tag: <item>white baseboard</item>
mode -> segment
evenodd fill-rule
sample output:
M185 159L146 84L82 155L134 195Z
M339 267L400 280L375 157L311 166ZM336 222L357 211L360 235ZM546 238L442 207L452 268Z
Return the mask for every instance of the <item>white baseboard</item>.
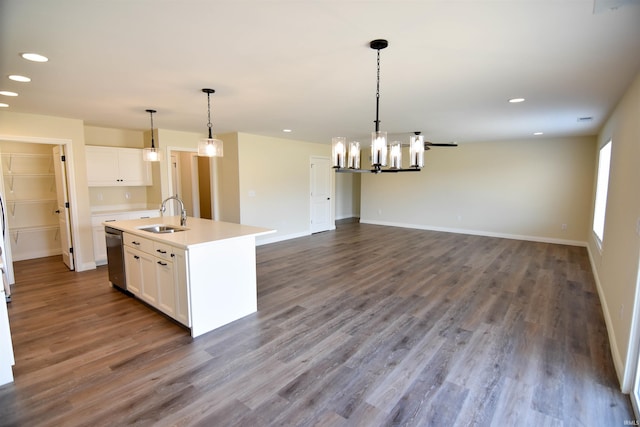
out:
M587 249L590 263L603 313L604 317L610 345L610 349L616 373L620 386L621 391L626 394L631 393L632 382L633 382L629 375L625 375L625 367L617 346L616 343L616 338L613 332L613 323L611 315L611 311L604 296L604 292L599 278L597 269L595 267L595 261L590 247L587 245Z
M265 236L259 237L256 238L256 246L260 246L263 245L292 239L312 235L308 230L304 232L296 233L278 236L269 237Z
M547 237L520 235L504 233L499 233L487 231L479 230L462 229L412 224L369 220L360 218L360 222L368 224L390 226L425 230L434 231L483 236L520 240L576 246L587 247L587 242L564 239L560 239Z

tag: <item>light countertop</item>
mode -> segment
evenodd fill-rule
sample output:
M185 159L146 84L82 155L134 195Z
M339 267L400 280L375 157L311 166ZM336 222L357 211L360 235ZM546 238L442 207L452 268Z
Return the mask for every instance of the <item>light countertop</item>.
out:
M104 222L103 225L146 238L180 247L186 249L194 246L201 245L216 241L220 241L250 236L258 236L275 233L276 230L265 228L191 217L187 218L186 226L180 226L180 216L165 216L161 217ZM144 231L139 228L162 224L185 228L185 230L172 233L155 233Z

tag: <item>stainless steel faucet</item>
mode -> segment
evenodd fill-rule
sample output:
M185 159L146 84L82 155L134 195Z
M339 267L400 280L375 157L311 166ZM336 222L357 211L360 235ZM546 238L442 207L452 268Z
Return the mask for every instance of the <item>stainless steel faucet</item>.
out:
M182 226L186 226L187 213L186 212L183 201L178 197L176 196L172 196L168 198L164 200L163 199L160 209L161 215L163 215L166 210L166 202L167 202L172 199L177 201L180 205L181 212L180 217L180 225Z

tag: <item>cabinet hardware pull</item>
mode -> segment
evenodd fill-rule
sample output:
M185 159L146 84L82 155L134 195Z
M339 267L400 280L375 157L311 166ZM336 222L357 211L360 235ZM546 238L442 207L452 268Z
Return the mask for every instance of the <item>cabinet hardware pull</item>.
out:
M172 258L176 256L175 255L174 253L170 253L172 254L170 255Z
M157 261L158 264L162 266L166 266L168 264L161 261Z
M140 245L140 242L132 241L132 244L136 245Z
M140 257L136 255L134 255L134 259L137 259L135 260L140 259Z
M166 254L168 252L164 250L157 249L157 253L158 252L162 254Z

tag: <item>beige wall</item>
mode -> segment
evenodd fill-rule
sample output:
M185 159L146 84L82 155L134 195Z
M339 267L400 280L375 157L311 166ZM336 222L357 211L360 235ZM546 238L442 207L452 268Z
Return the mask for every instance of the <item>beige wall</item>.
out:
M602 251L598 247L594 233L589 232L588 246L604 312L610 339L614 361L623 391L630 392L634 373L637 354L639 329L633 326L632 318L640 316L640 309L638 305L638 268L640 256L640 245L637 228L640 220L640 169L639 165L640 153L640 73L619 103L598 136L598 144L596 150L611 139L612 143L611 164Z
M239 159L239 181L241 216L241 223L251 225L277 229L277 233L257 239L259 242L272 241L306 235L310 234L310 156L330 156L331 148L330 144L321 144L238 133Z
M214 191L218 190L218 197L216 200L218 204L218 220L235 223L240 223L240 184L238 138L238 133L217 135L223 142L224 157L220 158L214 159L214 169L217 170L218 181L214 187Z
M135 148L144 148L144 132L140 131L120 129L107 128L91 126L84 126L85 141L85 145L104 146Z
M90 218L89 194L86 177L86 165L83 121L55 117L0 111L0 136L7 139L14 140L55 144L57 139L65 142L69 140L67 154L72 165L68 175L68 180L71 188L69 196L70 202L76 207L71 209L73 242L76 261L76 269L80 271L95 268L93 254L92 229Z
M365 222L477 234L584 245L588 235L592 193L595 138L590 137L532 139L521 141L483 142L464 144L454 148L437 147L425 153L425 168L420 172L389 174L365 174L362 178L361 222Z

